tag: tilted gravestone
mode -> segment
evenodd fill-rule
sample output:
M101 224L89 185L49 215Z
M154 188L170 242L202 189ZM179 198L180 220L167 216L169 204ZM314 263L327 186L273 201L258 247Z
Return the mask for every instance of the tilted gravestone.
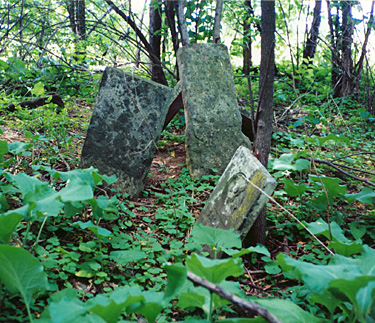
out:
M244 239L258 216L260 211L267 202L268 197L252 184L254 184L270 196L275 188L277 183L264 167L250 151L250 150L244 147L239 147L233 156L206 204L199 216L198 222L211 227L226 229L234 229Z
M241 117L238 106L230 59L226 46L221 44L192 44L180 48L177 54L183 102L185 111L187 165L192 176L197 177L211 173L211 169L215 169L222 173L236 150L240 146L251 147L250 141L241 131Z
M102 78L96 104L87 133L81 156L80 167L84 168L92 166L98 169L100 173L111 175L116 174L118 180L115 186L132 197L136 196L143 190L156 148L156 144L160 136L170 103L169 99L175 99L172 94L172 89L154 82L125 73L118 69L107 67Z

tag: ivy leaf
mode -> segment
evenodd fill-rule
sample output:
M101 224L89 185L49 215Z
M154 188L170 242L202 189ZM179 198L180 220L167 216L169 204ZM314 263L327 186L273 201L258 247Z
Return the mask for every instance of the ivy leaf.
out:
M29 305L33 296L37 293L43 293L48 287L47 275L43 272L43 267L39 260L27 251L23 249L8 245L0 245L0 279L2 282L11 293L20 293L26 304Z

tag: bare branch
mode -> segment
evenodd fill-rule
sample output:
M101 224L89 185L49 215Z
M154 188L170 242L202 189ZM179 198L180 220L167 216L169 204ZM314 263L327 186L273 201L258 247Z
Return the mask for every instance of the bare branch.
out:
M206 288L212 292L217 294L227 300L244 309L249 311L254 312L259 315L265 319L269 322L274 323L283 323L278 319L274 315L264 308L255 303L249 302L225 290L217 284L214 284L188 271L187 274L189 280Z

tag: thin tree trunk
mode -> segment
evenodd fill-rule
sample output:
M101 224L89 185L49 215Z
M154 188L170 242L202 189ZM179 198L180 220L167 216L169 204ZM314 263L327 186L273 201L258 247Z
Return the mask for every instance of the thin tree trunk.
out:
M312 25L310 30L306 41L306 45L303 52L303 64L306 65L310 65L312 62L315 55L319 33L319 29L321 21L321 7L322 1L320 0L316 0L314 9Z
M354 24L352 16L352 1L342 1L343 10L342 26L343 30L342 33L343 37L342 42L342 61L341 65L342 69L342 76L341 80L339 96L341 97L345 97L351 94L353 87L353 69L352 52L351 45L352 47L354 28Z
M251 17L253 13L253 11L250 0L245 0L244 3L245 8L246 12L246 16L244 21L244 25L243 56L243 74L247 76L249 76L250 72L250 69L252 65L252 52L251 48L252 44L251 35L250 23L248 22Z
M161 61L161 34L157 32L161 29L162 23L160 8L156 8L152 5L150 5L150 21L149 30L150 44L152 48L154 57ZM156 64L152 61L150 67L151 75L152 80L160 83L162 76L163 72L160 64Z
M176 3L176 10L178 21L178 27L181 37L181 42L183 46L185 46L189 44L189 37L186 20L185 17L185 12L184 12L186 0L178 0Z
M80 40L86 40L86 29L85 10L85 0L77 0L76 3L76 14L77 30L77 34L80 38Z
M110 0L105 0L107 4L111 6L115 11L115 12L123 18L135 32L137 36L143 44L146 50L150 56L151 61L156 64L161 64L160 60L156 57L153 54L153 50L151 45L133 20L123 12ZM165 78L164 71L161 76L160 83L166 85L168 85L167 79Z
M275 1L261 1L261 62L260 67L259 94L259 102L256 117L256 136L253 147L253 154L257 157L264 167L267 167L271 144L273 107L273 94L275 67L274 61L275 35ZM266 207L263 208L250 231L245 243L250 241L252 244L259 243L265 244L266 232Z
M140 58L141 48L139 43L137 42L137 50L135 60L135 64L138 69L139 66ZM140 19L139 28L142 33L143 22L144 16L146 10L146 6L147 0L145 0L144 7L142 11L141 17ZM137 41L137 36L136 35L136 39Z
M365 37L364 43L362 47L361 54L360 58L355 67L355 72L354 70L355 76L354 87L354 91L357 91L359 86L359 79L363 68L363 64L366 53L367 46L370 34L374 24L374 16L373 18L374 5L375 1L373 0L372 1L371 6L371 10L369 19L366 32Z
M213 42L215 43L219 43L220 41L220 27L222 15L223 5L224 0L217 0L216 3L215 17L214 21L213 32Z
M166 0L165 4L165 8L167 23L169 28L170 28L172 39L173 47L175 54L176 54L179 47L178 32L176 31L175 18L175 9L174 5L175 1L173 0Z

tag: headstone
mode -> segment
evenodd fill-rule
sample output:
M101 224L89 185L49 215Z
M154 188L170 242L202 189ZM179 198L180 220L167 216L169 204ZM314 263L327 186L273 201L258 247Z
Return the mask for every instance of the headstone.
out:
M117 179L115 187L128 194L131 198L136 196L143 190L155 151L157 142L160 136L167 112L170 105L169 99L173 89L145 79L127 74L118 69L107 67L102 78L96 105L94 109L81 156L80 167L84 168L92 166L98 169L102 173L110 176L116 173Z
M192 177L200 177L206 174L212 173L212 169L216 169L221 175L236 150L240 146L251 147L250 141L241 131L241 117L237 103L236 93L231 65L227 47L221 44L192 44L180 48L177 54L183 102L185 111L186 131L186 142L187 164Z
M264 167L250 151L250 150L244 147L239 147L233 156L206 204L199 216L198 222L211 227L226 229L234 229L244 239L267 201L269 198L250 183L253 183L263 191L270 196L275 188L277 183Z

